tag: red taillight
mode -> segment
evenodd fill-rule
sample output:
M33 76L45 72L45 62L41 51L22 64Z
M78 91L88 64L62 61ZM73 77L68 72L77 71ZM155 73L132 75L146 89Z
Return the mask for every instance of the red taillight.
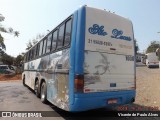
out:
M82 75L75 75L74 88L75 92L78 92L83 93L84 85L84 76Z

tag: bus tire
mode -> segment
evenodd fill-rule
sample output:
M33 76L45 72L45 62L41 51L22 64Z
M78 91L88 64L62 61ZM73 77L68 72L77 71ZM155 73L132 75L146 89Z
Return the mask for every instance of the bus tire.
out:
M47 101L47 87L45 82L43 82L41 86L41 99L42 103L46 103Z
M40 81L36 80L34 88L35 95L39 98L40 98L40 94L38 89L39 85L39 82Z
M26 88L25 79L25 75L23 78L23 86L25 86Z

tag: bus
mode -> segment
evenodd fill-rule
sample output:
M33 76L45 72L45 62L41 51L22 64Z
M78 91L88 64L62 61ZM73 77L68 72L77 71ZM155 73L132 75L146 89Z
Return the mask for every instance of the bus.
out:
M136 89L136 85L135 54L135 49L133 29L132 22L125 18L105 10L89 7L85 5L77 10L61 23L56 27L35 45L25 54L24 63L24 71L22 75L23 84L29 87L34 90L37 97L39 97L44 104L47 100L52 104L66 111L76 112L81 111L85 111L100 108L109 107L127 104L135 102Z
M157 52L149 52L151 53L147 53L146 56L146 64L148 68L155 67L159 67L159 62L158 57L156 53Z

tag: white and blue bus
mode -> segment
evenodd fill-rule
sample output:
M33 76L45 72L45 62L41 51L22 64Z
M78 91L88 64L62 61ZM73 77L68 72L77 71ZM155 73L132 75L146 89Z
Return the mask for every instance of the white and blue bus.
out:
M135 77L136 79L135 62L135 51L133 29L131 21L118 15L102 10L85 6L83 6L76 11L61 23L41 40L28 51L25 56L24 65L24 71L22 75L23 84L28 86L35 91L35 93L41 100L44 104L47 101L64 110L69 111L84 111L99 108L115 106L131 103L135 101L136 90L136 84Z

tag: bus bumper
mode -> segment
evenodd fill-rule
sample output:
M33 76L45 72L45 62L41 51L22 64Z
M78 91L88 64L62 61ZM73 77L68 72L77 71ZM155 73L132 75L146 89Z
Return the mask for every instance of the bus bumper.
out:
M135 96L136 94L135 90L125 90L127 91L123 91L107 92L91 93L75 94L75 97L74 104L70 104L70 111L76 112L80 111L84 111L94 109L107 107L109 108L121 105L132 103L135 101ZM107 102L110 100L116 100L116 103L111 103Z

